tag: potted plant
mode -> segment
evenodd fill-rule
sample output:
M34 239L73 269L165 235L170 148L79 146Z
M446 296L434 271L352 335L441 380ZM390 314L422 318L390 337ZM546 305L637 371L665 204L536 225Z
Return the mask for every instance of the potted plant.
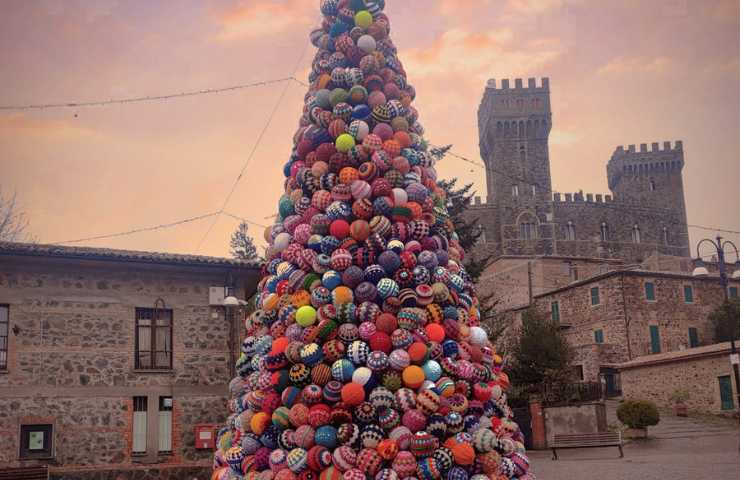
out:
M617 409L617 418L629 428L624 432L626 438L647 438L647 427L657 425L660 419L659 413L656 406L653 402L640 400L626 400L621 403Z
M686 390L679 389L675 390L671 396L671 400L673 403L673 411L676 416L687 417L687 408L686 402L689 397L689 392Z

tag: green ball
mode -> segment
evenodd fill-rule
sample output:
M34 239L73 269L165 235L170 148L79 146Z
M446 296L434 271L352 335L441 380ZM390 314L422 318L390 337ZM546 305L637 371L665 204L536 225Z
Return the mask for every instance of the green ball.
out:
M285 218L295 213L294 205L291 199L287 196L283 196L279 202L279 211L281 218Z
M362 10L356 13L354 20L355 20L355 25L360 28L365 29L369 28L373 24L373 19L372 14L366 10Z
M340 88L335 88L337 89L332 90L330 96L330 100L332 108L336 106L337 104L342 103L346 103L349 97L349 93L344 89Z
M296 321L300 326L304 327L308 327L312 325L316 322L317 313L315 308L307 305L299 308L296 313Z
M336 150L342 153L346 153L350 151L355 145L355 141L353 137L349 134L346 133L339 136L336 140Z

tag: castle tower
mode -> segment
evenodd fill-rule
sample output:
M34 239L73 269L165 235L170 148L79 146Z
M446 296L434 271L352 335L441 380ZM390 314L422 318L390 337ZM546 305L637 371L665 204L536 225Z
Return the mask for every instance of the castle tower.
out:
M649 206L656 210L655 218L651 225L639 225L640 229L645 229L651 241L670 247L677 255L690 256L689 242L682 172L684 165L684 155L682 141L676 141L674 145L665 141L662 147L655 141L648 150L647 144L641 144L638 151L634 144L626 147L618 146L607 165L608 184L617 202L633 204L637 206ZM656 212L663 210L663 215Z
M552 254L553 246L551 177L550 170L548 140L551 127L551 110L548 78L543 78L539 87L534 78L529 78L525 87L521 79L516 79L512 89L508 79L503 80L498 88L494 80L489 80L478 113L481 156L486 166L487 192L487 203L496 211L496 219L487 222L495 231L486 233L489 238L494 237L500 254Z

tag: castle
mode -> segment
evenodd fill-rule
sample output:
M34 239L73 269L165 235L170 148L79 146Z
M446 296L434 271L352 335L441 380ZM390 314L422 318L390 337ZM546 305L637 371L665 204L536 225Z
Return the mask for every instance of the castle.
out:
M682 175L684 156L682 142L634 146L617 147L607 166L608 184L612 195L574 193L562 195L552 191L548 142L552 124L549 79L544 77L538 87L534 78L529 78L525 87L521 79L515 79L513 89L508 80L503 80L498 88L495 80L489 80L478 112L480 151L486 168L487 196L484 202L477 197L469 214L479 219L483 232L481 248L497 257L513 255L536 255L591 258L611 258L638 263L654 253L687 258L690 254Z

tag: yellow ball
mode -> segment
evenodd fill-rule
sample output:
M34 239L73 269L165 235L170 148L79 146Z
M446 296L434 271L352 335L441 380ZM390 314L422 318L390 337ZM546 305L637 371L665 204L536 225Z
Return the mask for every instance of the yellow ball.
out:
M346 153L350 150L355 146L355 141L353 137L349 134L345 133L336 138L336 150L342 153Z
M423 370L421 367L414 365L404 368L402 374L402 378L405 385L410 388L415 389L420 387L423 383L425 379L425 375Z
M372 15L369 11L365 10L360 10L355 16L354 20L357 27L364 29L366 29L372 25L373 19Z
M263 433L270 421L270 417L267 413L263 412L257 412L252 418L250 422L250 426L253 433L260 435Z
M296 321L300 326L304 327L308 327L312 325L316 322L317 314L315 308L309 305L306 305L299 308L296 313Z

